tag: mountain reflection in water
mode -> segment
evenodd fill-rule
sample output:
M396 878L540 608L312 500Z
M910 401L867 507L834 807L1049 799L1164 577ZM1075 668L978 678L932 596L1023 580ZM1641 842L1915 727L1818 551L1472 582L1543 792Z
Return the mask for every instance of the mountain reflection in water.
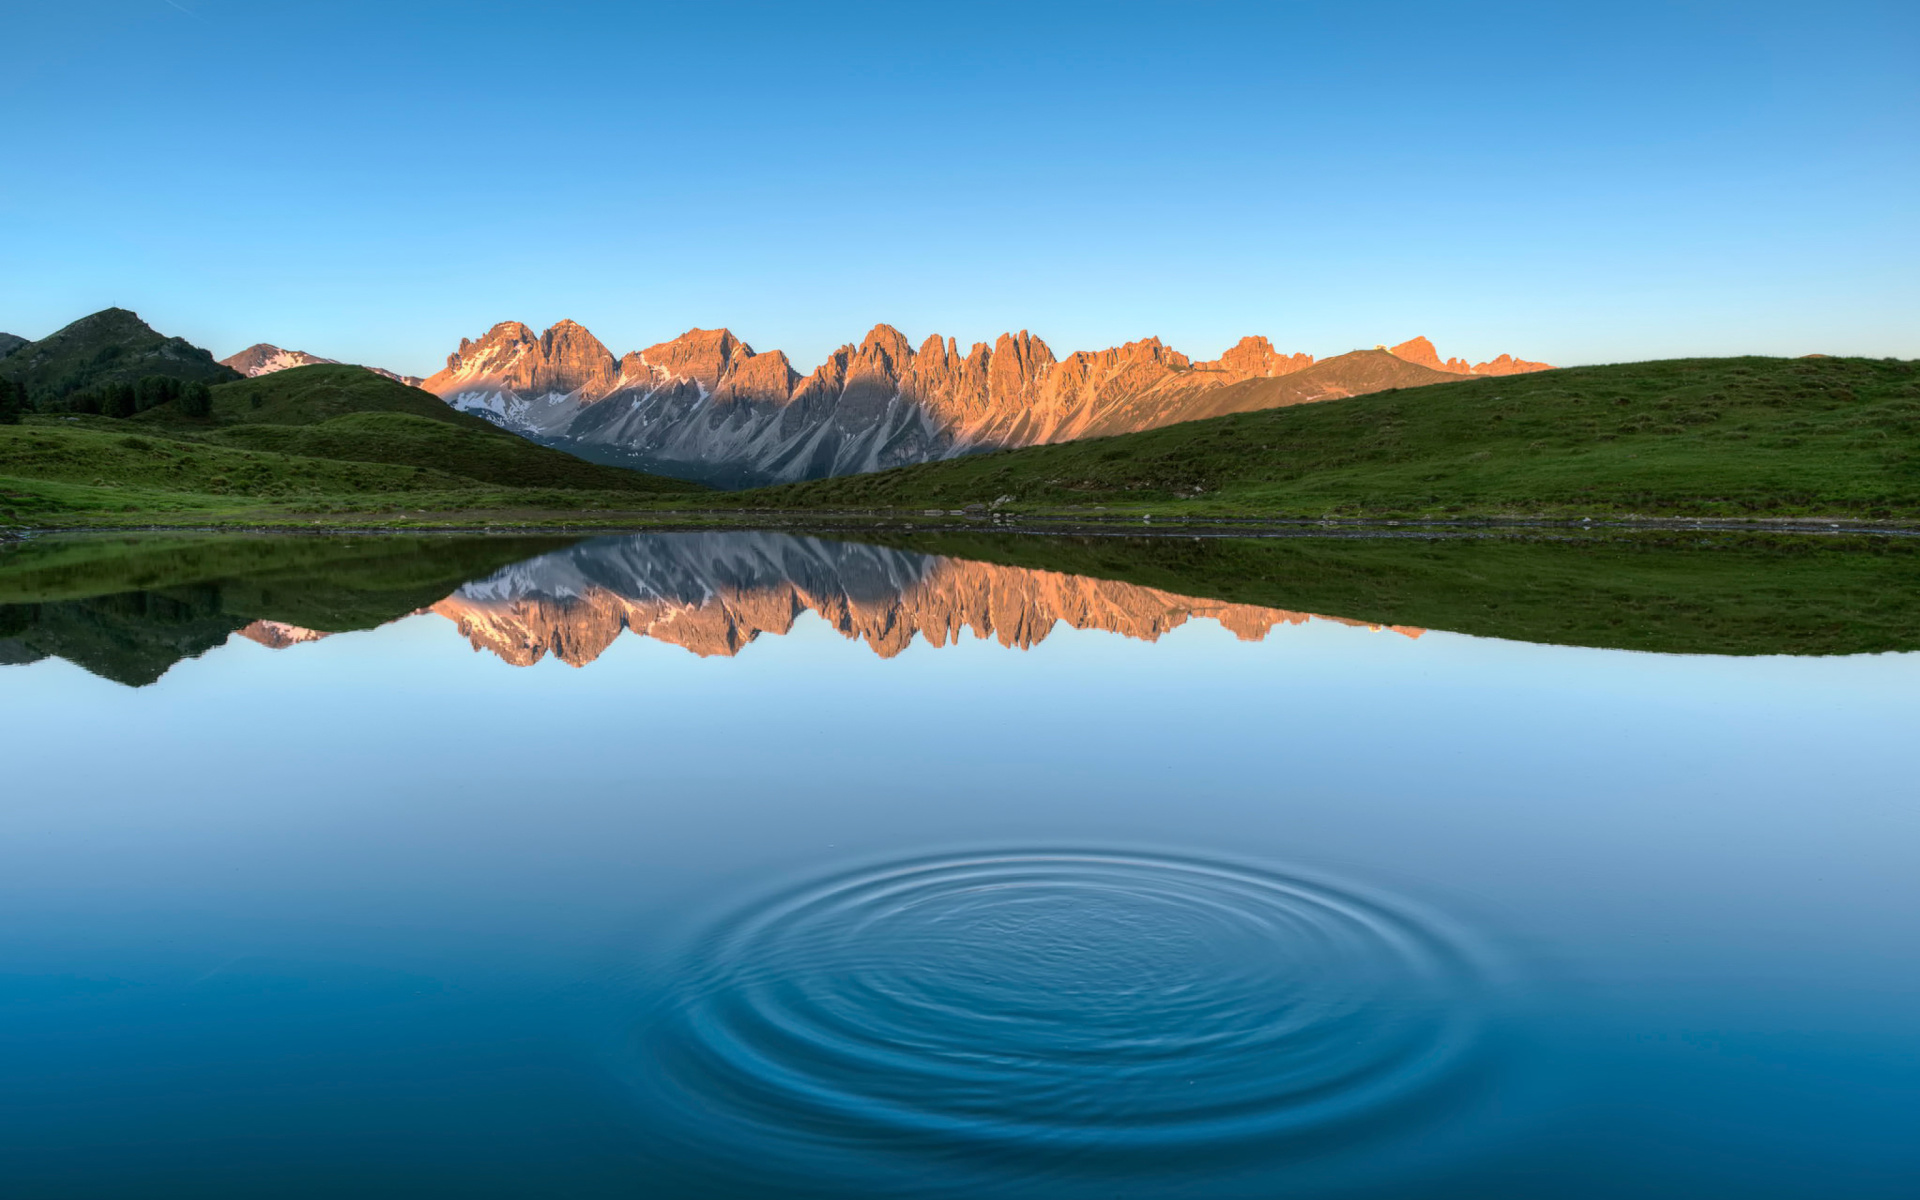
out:
M168 535L48 537L0 549L0 666L60 658L129 687L150 685L179 662L243 637L277 650L430 612L450 620L474 646L520 666L551 656L577 666L594 661L626 630L707 656L733 656L761 633L786 634L805 612L889 658L920 638L934 647L952 645L966 630L1009 647L1032 648L1060 624L1151 641L1198 617L1254 642L1277 626L1321 619L1418 636L1428 629L1527 642L1686 654L1825 655L1920 650L1920 539L1657 532L1619 536L1121 537L1021 536L981 532L871 531L858 541L763 532L705 531L583 538L549 535Z
M1248 642L1262 639L1277 625L1338 618L1191 596L1118 581L820 538L756 532L650 534L596 538L525 558L527 543L484 539L261 539L189 542L151 554L24 573L29 603L0 603L0 665L60 658L132 687L153 683L173 666L240 637L277 651L431 612L446 618L478 649L523 667L551 656L578 667L594 661L625 631L683 647L701 656L734 656L762 633L785 634L809 611L885 658L898 655L918 636L934 647L953 644L965 629L1014 649L1036 646L1059 624L1151 641L1195 618L1211 618ZM131 592L112 586L124 578L152 585ZM1414 638L1423 630L1392 627Z
M1024 650L1043 641L1058 623L1151 641L1197 617L1213 619L1245 641L1260 641L1277 625L1338 618L1184 596L1132 584L807 537L749 533L647 535L596 540L512 566L462 587L430 610L455 622L472 644L516 665L531 665L549 654L577 667L594 661L625 631L682 647L702 656L732 656L763 633L786 634L803 613L814 612L850 639L863 641L882 658L897 656L918 636L936 648L957 642L964 631ZM245 634L267 644L287 644L301 636L289 630L254 631ZM1420 629L1396 628L1397 632L1418 638Z

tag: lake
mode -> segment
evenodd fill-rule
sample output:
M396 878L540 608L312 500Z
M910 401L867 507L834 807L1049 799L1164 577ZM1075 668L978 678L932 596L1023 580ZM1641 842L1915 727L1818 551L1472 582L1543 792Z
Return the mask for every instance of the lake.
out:
M1920 722L1920 561L1907 541L1666 533L1641 537L1040 538L924 529L844 539L751 532L461 538L128 536L41 539L0 552L0 711L7 752L0 886L0 1185L9 1197L496 1196L791 1197L1911 1197L1920 1191L1920 810L1913 731Z

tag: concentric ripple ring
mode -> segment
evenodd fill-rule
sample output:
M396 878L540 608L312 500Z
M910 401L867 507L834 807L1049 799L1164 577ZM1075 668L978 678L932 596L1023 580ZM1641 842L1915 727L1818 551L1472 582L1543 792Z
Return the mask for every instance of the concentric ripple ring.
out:
M708 932L681 973L672 1004L648 1040L653 1071L707 1117L746 1122L786 1142L899 1144L903 1138L1080 1151L1225 1148L1236 1143L1267 1143L1367 1115L1444 1081L1469 1055L1480 1033L1480 981L1471 953L1435 921L1385 897L1247 866L1149 854L1021 851L909 860L806 884L746 908Z

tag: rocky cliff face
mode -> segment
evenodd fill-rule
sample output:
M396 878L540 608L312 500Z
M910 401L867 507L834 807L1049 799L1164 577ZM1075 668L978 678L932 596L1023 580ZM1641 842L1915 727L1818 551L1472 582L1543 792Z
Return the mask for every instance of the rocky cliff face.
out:
M421 384L459 409L484 415L510 429L601 461L621 462L722 484L779 482L847 474L949 457L985 448L1021 446L1139 430L1229 412L1437 382L1476 371L1457 359L1441 361L1425 338L1402 344L1390 368L1351 354L1317 364L1311 355L1279 352L1264 338L1246 337L1216 360L1197 362L1153 338L1061 358L1026 330L961 350L954 339L931 336L915 347L899 330L879 324L859 343L842 346L805 377L779 352L760 354L726 330L699 330L618 358L580 325L565 320L539 336L519 322L504 322L449 356L446 368ZM1502 356L1515 369L1539 369Z
M1151 642L1196 617L1212 618L1244 641L1262 640L1274 627L1332 618L1177 595L1126 583L804 538L733 533L648 535L595 540L518 565L466 586L431 609L455 623L474 646L523 667L551 655L577 667L590 663L627 632L680 646L702 656L733 656L763 633L784 634L808 611L884 658L898 655L918 637L935 647L956 643L966 630L1010 648L1031 648L1063 622L1074 629L1100 629ZM1394 627L1405 636L1419 637L1422 630Z

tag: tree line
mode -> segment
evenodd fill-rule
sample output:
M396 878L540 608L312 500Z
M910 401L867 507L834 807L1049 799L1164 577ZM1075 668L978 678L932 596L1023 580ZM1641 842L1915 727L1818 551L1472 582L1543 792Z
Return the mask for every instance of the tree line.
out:
M182 415L193 417L210 416L212 405L211 389L205 382L181 380L166 376L150 375L131 383L119 382L102 383L57 397L42 394L36 403L29 403L27 390L21 381L0 379L0 424L17 424L22 414L29 411L84 413L124 418L167 404L173 404Z
M30 410L27 391L24 384L16 380L0 378L0 425L12 425L19 424L24 413Z

